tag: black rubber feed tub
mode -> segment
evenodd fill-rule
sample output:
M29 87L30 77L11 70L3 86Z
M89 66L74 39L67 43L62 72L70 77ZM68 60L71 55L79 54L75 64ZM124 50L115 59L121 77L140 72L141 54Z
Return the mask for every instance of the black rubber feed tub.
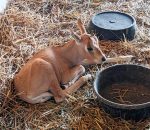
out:
M107 12L103 12L99 13L92 17L92 20L90 22L89 27L88 29L90 33L94 33L100 40L125 40L125 39L129 40L133 40L135 36L136 27L136 23L135 18L127 14L120 12L113 11L109 11Z
M97 95L99 103L103 107L105 111L114 117L120 117L127 120L133 120L138 121L150 117L150 69L147 68L143 66L128 64L124 64L120 65L115 65L111 67L105 69L97 74L97 77L94 83L94 89Z

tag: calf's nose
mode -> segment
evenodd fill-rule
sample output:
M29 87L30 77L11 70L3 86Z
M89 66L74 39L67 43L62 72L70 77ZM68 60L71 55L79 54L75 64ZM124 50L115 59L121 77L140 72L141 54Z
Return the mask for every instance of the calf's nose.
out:
M106 57L103 56L102 58L102 62L106 61Z

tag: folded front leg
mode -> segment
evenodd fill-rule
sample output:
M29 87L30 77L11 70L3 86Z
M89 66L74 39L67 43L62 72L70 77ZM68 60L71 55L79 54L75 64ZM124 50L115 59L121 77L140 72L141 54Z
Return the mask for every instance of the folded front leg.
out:
M80 78L72 85L68 88L64 90L62 91L64 91L68 94L71 94L77 91L77 89L78 89L87 82L87 81L92 79L92 76L90 74L86 74L88 75L83 76Z
M67 72L63 75L65 75L61 84L63 86L66 88L67 88L71 85L75 83L85 72L85 69L82 65L78 65L72 68Z

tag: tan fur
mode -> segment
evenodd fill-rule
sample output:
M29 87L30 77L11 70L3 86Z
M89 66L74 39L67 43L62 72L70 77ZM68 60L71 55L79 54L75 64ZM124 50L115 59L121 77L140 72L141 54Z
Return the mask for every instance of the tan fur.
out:
M17 91L18 91L20 98L27 102L32 104L44 102L53 96L54 96L55 101L58 103L63 101L67 95L72 93L74 92L84 84L87 80L91 79L91 75L89 75L81 76L84 74L85 70L83 66L81 65L97 64L101 63L104 56L98 45L98 40L95 36L93 37L86 33L85 27L83 25L80 19L78 21L78 26L80 30L81 34L81 36L77 36L79 35L73 33L74 37L75 35L75 40L71 40L63 46L59 47L50 47L43 50L42 50L33 56L21 69L19 73L15 75L14 82L15 86ZM60 87L67 84L71 85L67 89L63 89ZM90 52L86 49L89 47L92 47L92 52Z

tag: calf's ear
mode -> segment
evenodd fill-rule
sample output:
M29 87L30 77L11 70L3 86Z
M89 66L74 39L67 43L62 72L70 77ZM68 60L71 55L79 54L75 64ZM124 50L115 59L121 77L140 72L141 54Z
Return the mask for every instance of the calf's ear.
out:
M80 31L81 35L83 34L87 34L87 32L84 25L81 20L80 17L77 21L77 25Z

